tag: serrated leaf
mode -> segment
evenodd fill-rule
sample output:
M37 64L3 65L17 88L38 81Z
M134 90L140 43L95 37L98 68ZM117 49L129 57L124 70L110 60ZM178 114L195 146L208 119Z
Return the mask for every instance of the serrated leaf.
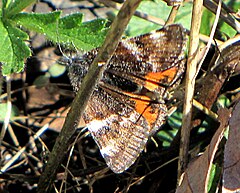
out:
M61 11L55 11L57 12L45 13L20 13L11 18L11 21L15 23L15 25L23 26L25 28L31 31L33 31L44 34L45 33L49 30L49 26L52 25L56 32L57 24L58 20L60 19Z
M14 22L21 26L22 26L29 30L35 31L42 34L46 35L48 39L52 40L53 42L74 47L74 48L81 49L87 51L100 46L102 44L106 34L106 27L105 29L106 20L100 19L95 20L88 22L82 23L83 15L79 13L72 14L62 18L60 18L60 12L52 12L54 13L42 14L29 14L21 13L16 15L12 20Z
M1 39L0 44L1 49L0 52L0 61L2 64L2 71L3 75L6 75L15 72L19 72L23 70L24 66L24 59L25 59L31 55L31 52L29 48L25 43L26 42L23 41L28 40L28 35L24 32L17 28L11 26L6 20L4 23L1 17L0 22L0 35Z
M83 18L83 14L79 13L75 13L70 15L69 15L61 18L59 22L59 28L69 29L77 27L82 25Z
M79 49L83 50L88 51L94 48L101 46L104 40L107 31L105 27L106 21L107 20L99 19L93 20L89 22L81 23L76 23L77 19L74 19L75 26L71 28L68 27L70 26L69 22L66 22L66 18L61 18L58 25L57 32L52 29L51 33L46 33L47 37L55 42L57 42L63 44L67 44L76 48ZM74 17L78 17L76 13ZM48 27L51 28L51 26Z
M56 25L49 23L47 24L49 25L44 26L44 35L46 35L48 39L52 40L53 42L58 43L65 45L71 46L75 48L87 51L100 46L102 44L106 34L106 30L105 26L106 20L101 19L93 20L89 22L82 23L83 15L80 13L76 13L67 16L60 19Z
M7 5L6 10L5 8L4 13L5 17L9 17L8 18L20 12L25 8L35 2L37 1L35 0L15 0L13 1L14 0L10 1L9 5Z

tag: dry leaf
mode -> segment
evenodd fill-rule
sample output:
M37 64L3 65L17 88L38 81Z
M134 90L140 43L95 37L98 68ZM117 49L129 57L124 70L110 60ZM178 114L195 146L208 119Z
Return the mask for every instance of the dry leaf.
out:
M207 187L209 179L210 172L213 160L219 144L223 136L224 131L228 124L228 121L230 113L229 110L225 109L221 109L219 112L219 118L218 118L221 124L220 125L218 129L214 135L211 141L210 145L208 145L204 153L199 157L190 163L189 164L187 169L183 175L183 179L179 187L177 187L176 193L189 193L187 192L202 193L207 192Z
M227 142L226 145L224 153L224 162L223 183L222 193L233 192L240 192L240 140L240 102L239 100L237 104L234 108L232 112L232 115L229 122L229 137Z

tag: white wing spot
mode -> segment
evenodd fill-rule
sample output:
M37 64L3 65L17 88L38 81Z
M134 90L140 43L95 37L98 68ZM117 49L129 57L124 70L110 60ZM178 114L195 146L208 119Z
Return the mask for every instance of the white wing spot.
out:
M91 132L95 132L95 133L99 131L101 129L106 126L108 126L115 120L117 120L118 116L115 114L112 115L105 119L101 120L93 120L89 123L87 125L88 130Z

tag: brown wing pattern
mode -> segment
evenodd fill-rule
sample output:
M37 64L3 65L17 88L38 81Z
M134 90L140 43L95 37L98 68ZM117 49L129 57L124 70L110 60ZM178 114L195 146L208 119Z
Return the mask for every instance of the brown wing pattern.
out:
M178 73L172 75L173 79L167 81L167 82L162 79L156 79L156 83L161 84L165 84L169 85L174 82L174 78L176 78L181 75L184 70L184 66L185 60L184 53L186 46L186 33L184 29L179 25L171 25L164 28L158 30L151 33L139 36L120 42L115 54L109 63L108 69L110 69L113 71L118 71L133 75L137 77L145 78L150 73L157 73L162 72L173 67L177 69L174 71Z
M88 129L99 147L102 155L104 158L108 166L116 173L120 173L124 171L133 164L146 145L147 140L149 136L152 132L152 128L150 124L146 118L139 113L133 108L125 103L126 98L122 100L114 97L99 87L98 91L94 92L84 114L84 120L88 123L87 125ZM157 118L160 125L164 122L167 110L164 104L151 104L150 106L148 101L146 104L146 109L143 109L142 112L146 112L150 117L154 115L154 123ZM96 112L98 113L96 117Z
M83 117L91 134L99 147L102 155L110 169L116 173L121 173L132 165L145 147L148 137L152 134L164 123L167 110L163 96L169 86L172 86L182 74L184 70L184 52L186 44L186 35L184 29L179 25L171 25L151 33L128 39L120 42L98 86L91 97ZM87 72L89 66L92 62L97 53L97 50L93 50L74 62L69 68L70 80L76 91L80 87L82 79ZM156 101L152 96L159 96Z

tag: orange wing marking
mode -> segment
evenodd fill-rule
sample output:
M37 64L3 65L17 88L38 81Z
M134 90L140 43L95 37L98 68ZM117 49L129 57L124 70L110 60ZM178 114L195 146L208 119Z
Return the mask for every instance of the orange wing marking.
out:
M155 123L158 118L158 111L156 108L155 110L153 109L152 108L149 104L150 104L149 102L135 99L129 99L132 100L135 102L135 110L145 118L151 127Z
M178 70L178 68L177 67L173 67L171 68L161 72L150 72L146 75L145 76L146 82L144 86L148 89L148 90L153 91L159 87L159 86L158 82L159 84L162 80L164 82L162 83L167 83L167 84L171 83L174 79Z

